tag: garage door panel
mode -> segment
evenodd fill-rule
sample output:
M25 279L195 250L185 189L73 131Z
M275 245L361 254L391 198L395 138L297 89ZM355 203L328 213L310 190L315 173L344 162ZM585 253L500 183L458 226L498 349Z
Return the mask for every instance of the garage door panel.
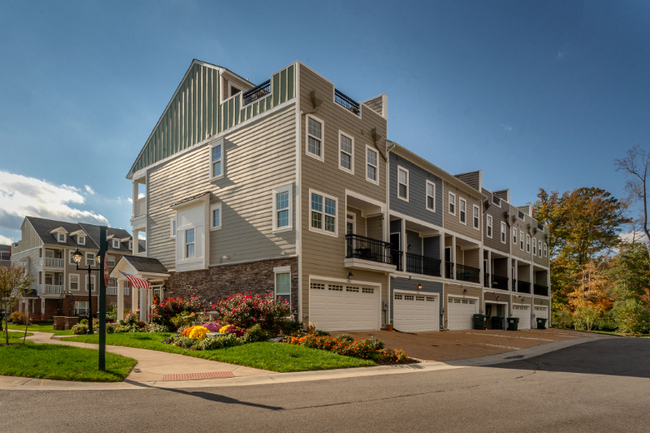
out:
M448 330L465 330L473 328L472 316L478 313L478 301L475 299L470 299L453 297L449 297L447 304Z
M535 317L538 318L548 319L548 307L542 306L535 306L534 311ZM535 322L535 326L537 325Z
M380 290L375 288L370 288L359 286L351 286L321 282L311 282L310 287L310 319L318 329L330 331L355 330L376 330L378 326L379 310L378 302Z
M524 305L513 305L512 316L519 318L518 329L530 329L531 327L530 306Z
M416 295L395 291L393 298L393 324L396 330L411 332L439 331L439 296L434 294Z

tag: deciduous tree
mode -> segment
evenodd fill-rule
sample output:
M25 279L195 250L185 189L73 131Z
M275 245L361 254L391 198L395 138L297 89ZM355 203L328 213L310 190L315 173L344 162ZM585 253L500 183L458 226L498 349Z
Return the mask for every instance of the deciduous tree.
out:
M7 345L9 342L9 336L7 327L9 314L11 307L19 297L26 295L34 280L31 275L22 266L11 265L7 267L0 267L0 302L2 302L2 308L4 312L3 319L4 317L5 339Z

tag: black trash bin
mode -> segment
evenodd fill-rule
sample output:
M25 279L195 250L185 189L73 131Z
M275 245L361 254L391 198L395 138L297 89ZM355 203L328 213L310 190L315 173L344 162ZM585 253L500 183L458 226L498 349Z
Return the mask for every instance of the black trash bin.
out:
M517 331L518 330L518 326L519 318L515 317L509 317L507 320L508 325L507 330L513 331Z
M481 329L485 329L486 327L486 322L487 316L482 314L474 314L473 317L473 329L479 330Z
M502 330L503 328L503 317L499 316L494 316L490 318L490 325L491 329L497 329Z
M547 319L545 318L536 318L537 325L537 329L546 329L546 323Z

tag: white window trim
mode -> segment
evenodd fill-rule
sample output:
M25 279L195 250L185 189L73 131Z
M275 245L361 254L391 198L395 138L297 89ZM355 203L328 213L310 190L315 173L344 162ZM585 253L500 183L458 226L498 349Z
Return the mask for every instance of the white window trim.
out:
M57 241L60 243L65 243L66 241L66 234L62 233L58 233L57 236Z
M91 275L91 279L92 285L91 283L92 291L93 292L95 292L97 288L96 289L95 279L95 275ZM84 282L85 280L85 285L83 289L83 291L88 292L88 276L86 273L85 277Z
M130 241L129 244L129 250L133 251L133 241Z
M492 239L493 237L493 219L491 215L487 215L486 218L486 235L487 237Z
M456 195L453 193L449 192L449 197L448 210L449 214L456 216L457 212L456 211ZM453 213L451 210L451 206L453 203Z
M530 234L529 236L527 233L526 238L526 252L529 253L531 252L530 246L531 242Z
M85 266L92 266L95 262L95 258L96 254L91 252L85 252L84 255L84 260ZM88 259L87 257L89 254L93 256L91 263L88 263Z
M116 256L114 255L108 255L108 266L110 267L114 267L116 263ZM111 263L111 256L113 259L112 258L113 265L109 264Z
M289 185L280 187L273 190L272 198L273 216L272 214L273 233L279 233L287 231L291 231L293 228L292 219L293 221L293 185ZM288 192L289 197L288 204L288 226L284 227L278 227L278 223L277 214L278 211L277 206L277 195L284 192ZM310 196L310 204L311 202L311 194Z
M119 240L113 240L112 245L112 246L114 249L118 249L120 248L120 244Z
M533 252L533 256L537 256L537 242L536 238L532 238Z
M309 211L308 218L309 230L314 232L319 233L330 236L338 237L338 233L339 219L338 215L339 211L338 200L337 198L323 193L319 191L310 189L308 197L309 203ZM313 211L311 207L311 194L316 194L323 197L322 225L322 229L314 228L311 221ZM332 232L325 230L325 199L328 198L335 201L336 210L334 227L335 231Z
M73 258L72 255L74 252L74 250L69 250L68 252L69 264L72 265L76 265L76 263Z
M77 243L80 245L85 245L86 243L86 236L80 235L78 235L77 238Z
M480 216L480 210L478 206L474 205L473 206L473 216L472 214L473 222L473 228L479 231L480 231L481 220Z
M210 180L216 180L221 179L225 176L226 168L226 164L225 145L224 147L225 140L221 139L211 143L209 150L209 159L210 163L209 166L210 176ZM221 147L221 160L220 158L221 166L221 174L217 176L214 176L213 167L214 162L212 158L214 147Z
M170 237L172 238L176 238L176 229L177 221L175 216L170 218Z
M283 266L281 267L274 267L273 272L274 270L274 299L278 300L277 299L278 294L277 291L277 274L289 274L289 294L288 292L289 300L289 304L292 305L291 286L291 266ZM279 294L282 296L287 296L287 294Z
M305 126L305 153L309 156L322 162L324 162L325 146L325 139L324 141L325 133L325 122L319 118L315 116L311 115L306 115ZM309 137L311 136L309 133L309 120L310 118L317 122L321 124L321 136L322 137L318 138L314 136L314 138L320 140L321 146L320 145L321 154L320 156L310 152L309 149Z
M547 243L544 243L544 257L547 257Z
M196 239L197 232L196 231L196 227L192 227L187 229L183 231L183 252L182 257L183 255L183 260L196 260L197 256ZM194 241L189 244L187 242L187 231L188 231L193 229L194 233ZM190 245L194 245L194 254L192 257L188 257L187 254L187 246Z
M425 205L426 209L430 211L435 213L436 211L436 185L435 183L428 180L426 180L425 189ZM428 203L429 194L428 193L428 187L430 184L433 188L433 208L429 208Z
M506 236L507 231L507 227L505 222L501 222L501 242L504 244L508 243L507 242L507 234Z
M222 203L219 203L214 205L210 206L210 213L209 217L210 221L210 231L219 230L222 228L223 224L223 216ZM214 223L214 210L215 210L218 209L219 211L219 225L215 226ZM196 248L195 250L195 255L196 253ZM196 244L196 240L194 243Z
M467 225L467 203L465 199L461 198L459 198L459 212L458 210L459 222L462 224ZM463 221L461 220L462 214L464 211L465 215L465 221ZM466 204L465 205L464 207L465 209L463 212L461 204L462 203Z
M339 168L347 173L354 174L354 152L355 148L354 137L347 134L340 130L339 131ZM343 152L341 144L341 137L344 136L349 139L350 139L351 143L351 148L350 161L351 167L352 168L348 169L342 166L342 161L341 157ZM322 151L322 145L321 148Z
M73 276L77 277L77 287L76 291L79 291L80 287L80 280L79 274L71 274L73 273L69 274L69 282L68 286L70 290L74 290L71 288L72 280Z
M397 198L407 202L409 202L409 197L410 193L409 189L410 189L409 183L410 174L409 170L405 168L398 165L397 170L397 188L396 195L397 193ZM400 170L405 172L406 174L406 196L405 198L400 196L399 190L400 184Z
M523 231L520 230L520 243L519 241L520 246L520 250L523 251L524 251L524 235Z
M517 245L515 244L519 243L517 241L517 228L515 227L514 226L512 236L513 244Z
M366 180L372 183L379 185L379 180L380 176L379 171L379 154L377 150L366 144L365 165L365 174ZM376 154L377 165L373 165L368 162L368 157L370 151ZM371 166L375 168L376 179L371 179L368 175L368 166Z

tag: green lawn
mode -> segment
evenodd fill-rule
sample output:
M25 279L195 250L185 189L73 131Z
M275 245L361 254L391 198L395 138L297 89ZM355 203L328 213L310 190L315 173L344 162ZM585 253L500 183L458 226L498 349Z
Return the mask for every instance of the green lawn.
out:
M184 349L171 345L161 344L161 341L172 334L166 333L121 333L106 335L106 344L111 345L124 346L175 353L239 365L279 372L290 372L344 368L376 365L373 361L339 355L325 351L287 344L262 342L222 349L206 351L197 351ZM98 335L86 336L65 337L64 340L98 344Z
M10 344L22 342L23 341L24 333L24 329L23 332L9 332L9 342ZM5 344L5 332L3 331L1 332L0 333L0 344ZM28 337L33 335L34 334L28 332L27 335Z
M40 322L38 323L30 324L27 331L32 331L53 333L56 335L73 335L72 330L53 330L53 322ZM11 324L7 327L11 330L24 331L26 326L22 325L15 325Z
M60 345L42 344L35 344L28 341L25 345L19 344L11 344L7 346L0 346L0 375L62 380L79 381L114 382L122 381L130 372L136 364L137 360L109 353L106 354L106 372L98 372L98 350L86 349ZM17 343L22 342L23 333L17 332L10 332L10 343Z

